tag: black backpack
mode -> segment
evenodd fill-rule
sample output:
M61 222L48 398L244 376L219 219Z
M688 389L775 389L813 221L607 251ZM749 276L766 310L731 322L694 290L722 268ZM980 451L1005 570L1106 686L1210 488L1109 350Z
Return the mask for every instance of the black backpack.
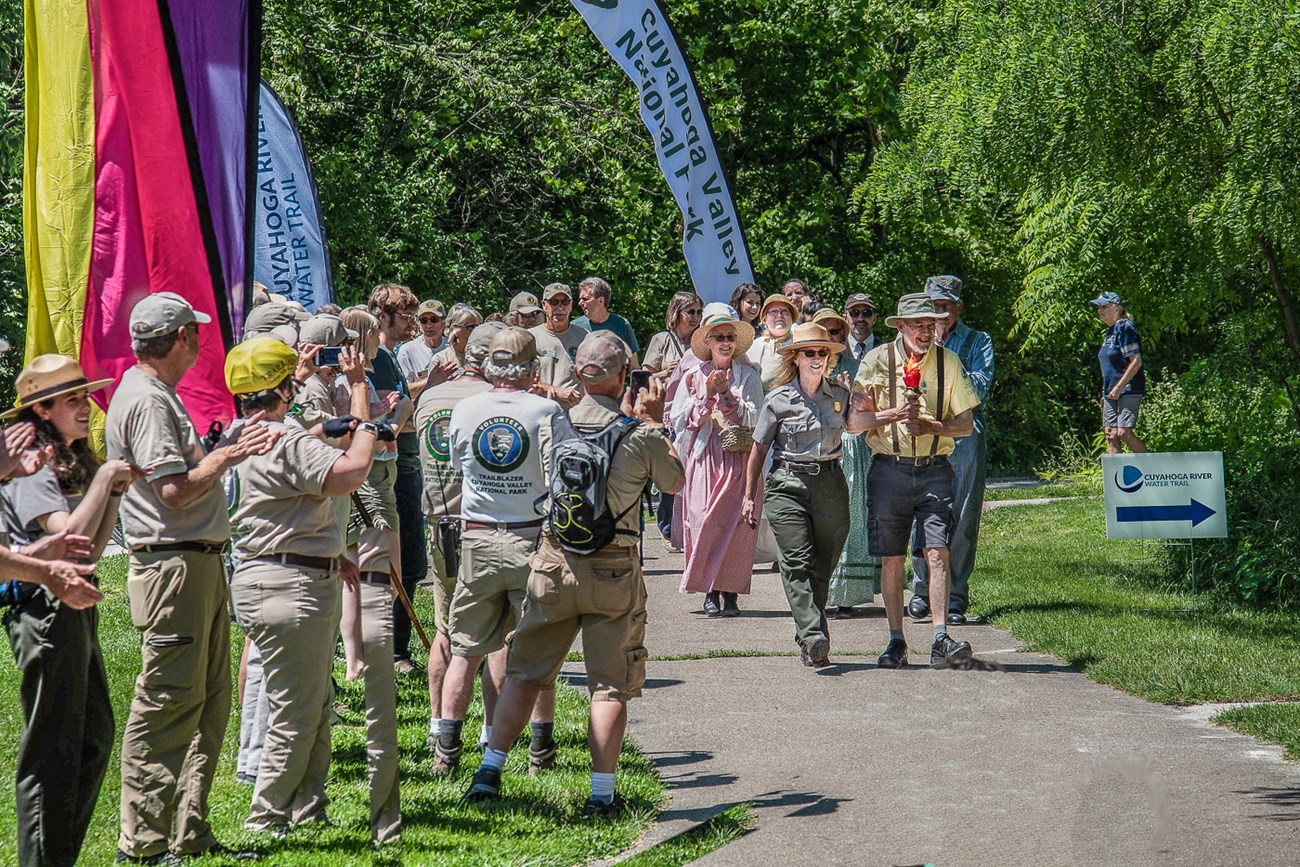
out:
M553 444L551 452L550 506L547 520L550 533L565 550L578 554L591 554L605 547L615 538L618 522L640 503L640 497L619 515L612 515L606 499L608 476L614 452L625 436L638 426L639 420L628 417L621 417L613 420L598 431L590 434L579 433Z

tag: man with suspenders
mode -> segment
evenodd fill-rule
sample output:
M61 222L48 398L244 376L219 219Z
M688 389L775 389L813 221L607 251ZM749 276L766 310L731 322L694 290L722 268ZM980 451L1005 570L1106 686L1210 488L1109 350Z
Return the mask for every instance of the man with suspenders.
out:
M953 471L949 460L956 438L968 436L973 428L973 410L981 403L957 355L935 343L936 321L947 316L936 312L933 300L923 292L900 297L896 316L887 318L886 324L899 330L899 338L870 351L862 363L855 381L849 432L867 431L867 441L874 455L867 481L868 513L868 544L870 555L882 557L882 589L891 638L878 663L883 668L901 668L907 663L907 646L903 636L903 569L915 520L930 575L929 589L934 635L930 663L937 667L959 665L971 659L970 644L952 639L947 633L948 587L948 545L953 523Z

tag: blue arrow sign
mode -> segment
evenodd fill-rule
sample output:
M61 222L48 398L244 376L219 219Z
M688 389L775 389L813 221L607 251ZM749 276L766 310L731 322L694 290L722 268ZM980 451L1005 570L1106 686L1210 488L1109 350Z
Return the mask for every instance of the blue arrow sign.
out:
M1193 528L1217 513L1214 510L1191 498L1189 505L1164 505L1116 507L1116 521L1122 523L1174 521L1190 521Z

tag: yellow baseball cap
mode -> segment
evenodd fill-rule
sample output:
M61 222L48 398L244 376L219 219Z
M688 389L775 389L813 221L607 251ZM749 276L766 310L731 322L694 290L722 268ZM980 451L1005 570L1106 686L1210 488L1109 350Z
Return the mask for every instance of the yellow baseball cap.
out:
M297 353L278 339L264 335L248 339L235 346L227 356L224 369L227 387L232 394L252 394L276 387L295 371L298 361Z

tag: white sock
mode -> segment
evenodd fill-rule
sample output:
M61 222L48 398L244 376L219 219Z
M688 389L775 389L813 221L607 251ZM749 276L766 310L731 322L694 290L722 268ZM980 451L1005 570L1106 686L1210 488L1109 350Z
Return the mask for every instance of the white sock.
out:
M492 726L484 724L481 728L479 739L479 743L486 743L490 742L492 730Z
M507 758L507 753L503 751L488 748L485 752L481 762L481 767L490 768L498 770L502 770Z
M592 772L591 777L592 798L607 804L613 801L615 790L615 773L604 773Z
M440 727L441 719L435 717L430 719L429 734L435 737L440 733Z

